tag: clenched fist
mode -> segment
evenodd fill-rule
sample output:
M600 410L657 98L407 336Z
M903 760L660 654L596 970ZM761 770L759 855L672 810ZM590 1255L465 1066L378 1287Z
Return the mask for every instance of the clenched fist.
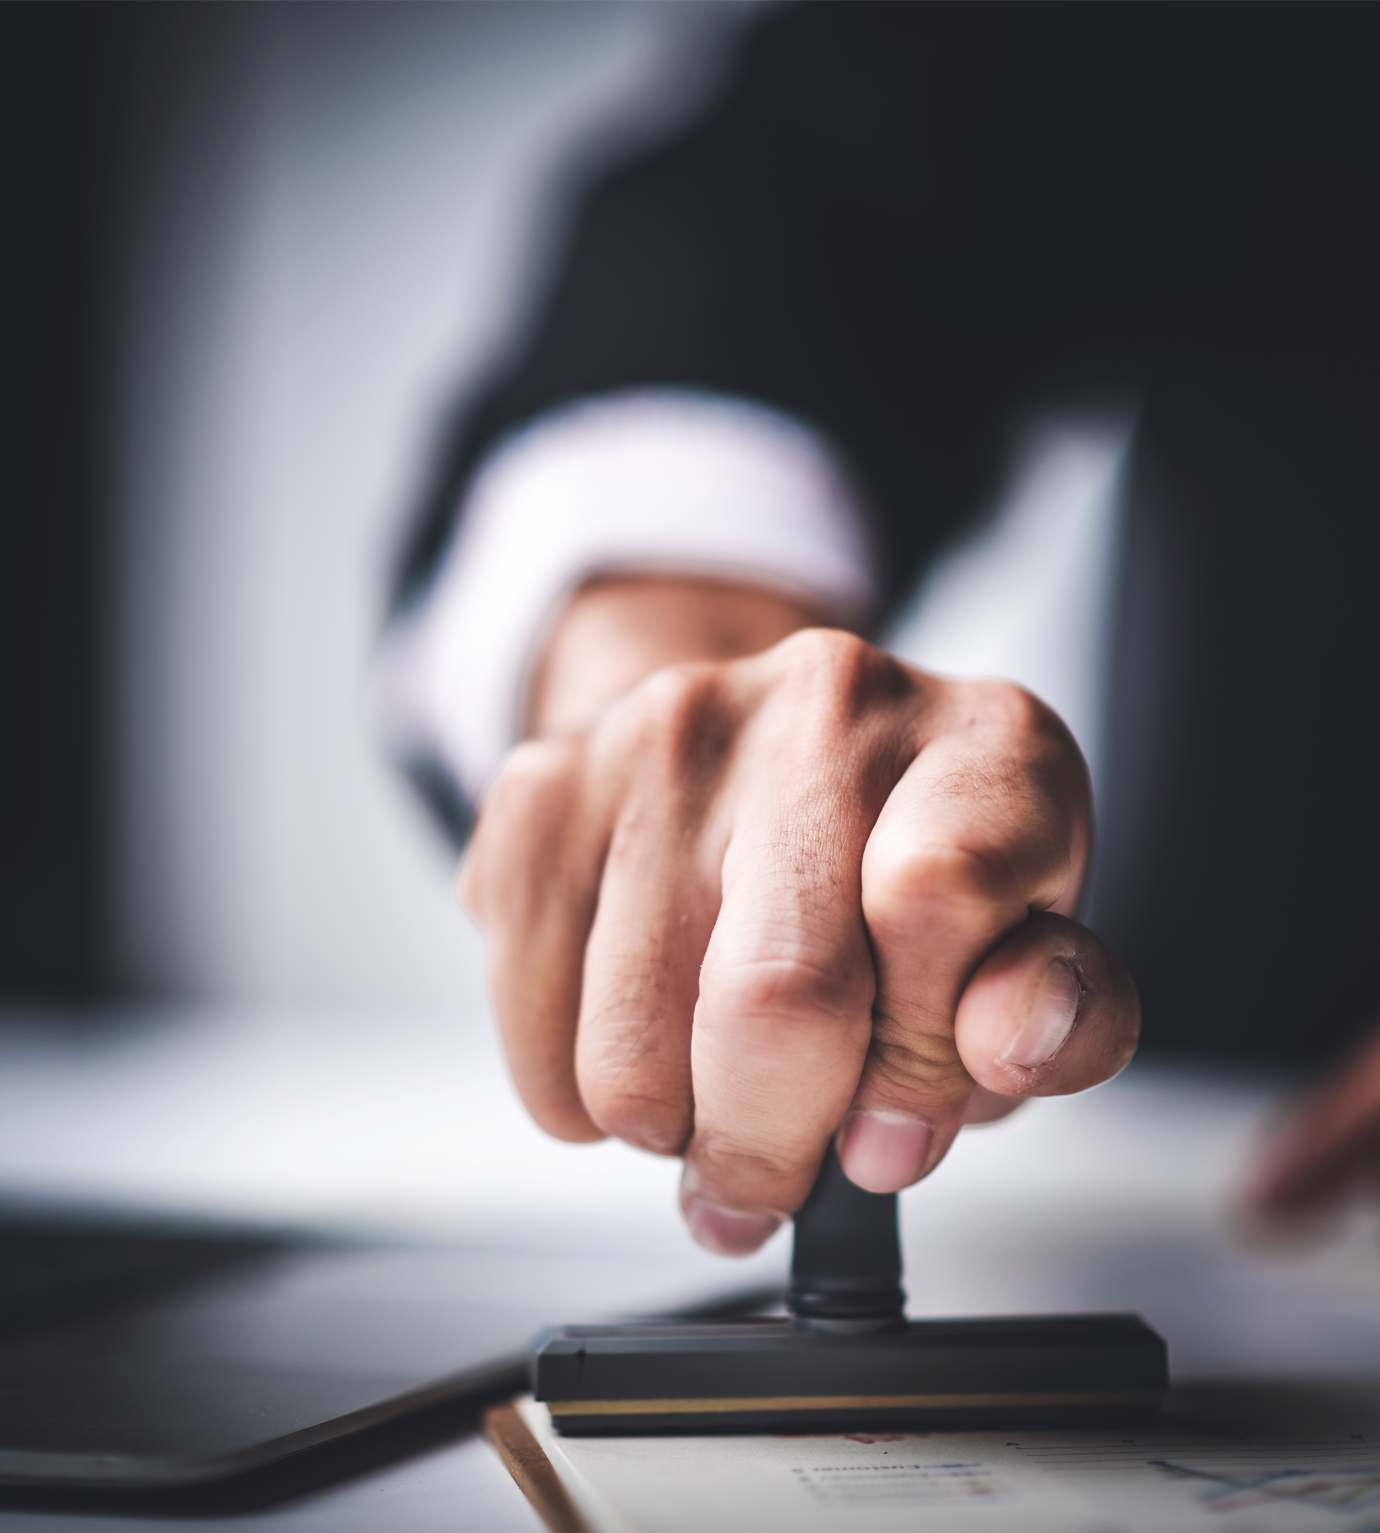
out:
M753 1250L805 1199L831 1137L851 1180L878 1193L907 1187L938 1164L965 1120L997 1116L1026 1097L1074 1092L1113 1076L1134 1052L1140 1020L1136 990L1118 961L1076 918L1092 833L1088 776L1078 748L1058 717L1024 690L1000 682L950 682L906 667L849 632L813 625L808 606L745 586L647 577L587 586L558 620L536 679L530 739L514 751L486 797L460 878L461 897L487 933L492 994L510 1067L527 1109L552 1134L575 1141L613 1135L656 1153L684 1156L682 1207L697 1239L727 1254Z

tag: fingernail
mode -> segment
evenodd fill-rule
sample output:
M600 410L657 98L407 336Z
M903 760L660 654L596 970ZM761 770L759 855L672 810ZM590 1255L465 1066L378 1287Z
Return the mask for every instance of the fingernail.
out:
M838 1146L839 1161L847 1177L864 1190L879 1193L899 1191L920 1178L928 1160L932 1138L932 1126L923 1119L881 1110L858 1110L849 1114L840 1132Z
M758 1249L775 1231L782 1221L779 1216L765 1211L745 1211L732 1209L696 1197L686 1203L684 1214L693 1238L702 1246L717 1254L731 1256L746 1255Z
M1082 991L1077 977L1071 967L1060 959L1050 965L1034 996L1026 1015L1016 1033L1000 1057L1000 1063L1031 1069L1044 1064L1057 1052L1068 1036L1078 1012Z

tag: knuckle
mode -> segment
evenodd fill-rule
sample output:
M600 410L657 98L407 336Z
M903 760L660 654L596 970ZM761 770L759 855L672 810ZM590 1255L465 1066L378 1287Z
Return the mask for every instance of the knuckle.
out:
M828 716L851 720L878 701L909 690L913 684L903 666L860 637L844 630L818 628L801 630L778 646L779 655L796 687L802 689L818 708Z
M1009 784L1033 774L1043 777L1051 771L1081 779L1084 772L1082 752L1063 719L1036 695L1013 683L1000 681L963 682L957 690L966 725L983 739L982 754L994 779L1005 779Z
M530 740L520 744L510 753L484 798L476 821L475 837L509 833L514 827L530 824L530 816L560 812L579 777L583 753L581 743L575 740Z
M673 1101L654 1095L646 1095L622 1090L602 1093L588 1104L589 1115L603 1132L650 1153L674 1157L682 1153L689 1136L689 1113Z
M1047 720L1054 717L1052 711L1027 689L1015 683L1001 680L989 680L973 684L984 697L990 714L1013 734L1036 734L1045 726Z
M678 1154L689 1136L692 1112L688 1075L687 1031L651 1016L620 1015L609 1009L593 1014L587 1006L581 1016L577 1039L576 1073L581 1097L592 1120L607 1133L654 1153Z
M617 758L660 764L674 776L712 767L726 752L732 740L733 720L720 666L697 663L668 666L646 679L611 716L601 741L604 750Z
M719 1130L706 1134L697 1128L688 1153L693 1165L693 1180L699 1190L728 1206L766 1209L785 1216L797 1209L809 1193L819 1161L820 1146L816 1138L752 1135L749 1126L730 1133Z
M557 739L531 739L521 742L511 751L506 759L498 782L526 787L535 791L566 781L580 759L581 751L578 738Z
M553 1138L566 1143L594 1143L606 1136L607 1131L601 1128L577 1099L545 1101L535 1101L524 1098L524 1103L533 1119L542 1130Z
M959 705L966 708L974 720L1014 740L1032 740L1063 729L1058 715L1031 692L1015 683L1001 680L983 680L960 683L957 688Z
M866 653L876 653L872 646L855 634L843 629L823 627L802 628L786 638L778 647L778 652L794 664L811 670L836 667L846 671L858 665Z
M484 798L457 878L456 891L462 905L484 924L530 921L538 909L549 906L558 887L569 893L572 833L578 825L583 789L584 747L574 740L525 742L512 753Z
M885 845L871 849L863 891L864 917L871 923L888 920L929 903L941 903L952 918L967 915L981 925L989 924L993 908L1024 907L1025 899L1018 872L1011 859L995 846L982 847L947 841Z
M552 1019L529 1015L527 1020L537 1024L535 1034L514 1023L518 1019L500 1014L500 1025L513 1082L525 1108L537 1124L552 1137L569 1142L589 1142L603 1137L581 1100L568 1052L557 1041L559 1029L552 1025Z
M874 1034L868 1062L868 1073L889 1099L910 1105L956 1105L966 1102L974 1087L974 1080L963 1064L951 1035L944 1033L891 1036L892 1030L882 1018Z
M765 1189L788 1188L800 1178L803 1156L798 1147L767 1144L719 1133L710 1138L699 1136L696 1140L696 1162L704 1178L722 1187ZM769 1206L779 1206L779 1199L770 1197L762 1199Z
M701 976L701 1004L716 1014L760 1023L789 1025L793 1021L812 1016L842 1016L865 1010L871 993L856 965L847 961L819 963L797 954L713 964L707 962Z
M656 1073L639 1069L636 1064L605 1056L596 1064L580 1070L580 1091L588 1116L605 1133L650 1152L668 1155L680 1154L689 1136L691 1112L686 1093L671 1080L659 1079Z
M711 664L692 663L668 666L650 676L640 690L642 724L654 730L659 737L674 740L693 736L720 710L723 690L717 667Z

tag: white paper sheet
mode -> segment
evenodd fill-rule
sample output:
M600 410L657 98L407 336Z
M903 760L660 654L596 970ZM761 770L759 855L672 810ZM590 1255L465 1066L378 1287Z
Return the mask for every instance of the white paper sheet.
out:
M545 1408L528 1399L520 1410L594 1533L915 1533L983 1533L987 1529L1042 1533L1183 1533L1211 1529L1224 1533L1368 1533L1380 1526L1380 1386L1311 1384L1272 1387L1204 1386L1180 1394L1153 1429L1103 1432L861 1433L842 1435L570 1439L554 1435Z

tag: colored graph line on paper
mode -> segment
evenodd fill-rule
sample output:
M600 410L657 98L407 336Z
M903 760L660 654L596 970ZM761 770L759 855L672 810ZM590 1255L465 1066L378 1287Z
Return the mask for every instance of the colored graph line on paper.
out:
M1150 1460L1151 1465L1175 1479L1203 1482L1205 1486L1199 1497L1201 1504L1214 1511L1224 1512L1286 1501L1352 1514L1380 1506L1380 1467L1339 1470L1310 1470L1286 1468L1271 1471L1234 1473L1198 1468L1165 1460Z

